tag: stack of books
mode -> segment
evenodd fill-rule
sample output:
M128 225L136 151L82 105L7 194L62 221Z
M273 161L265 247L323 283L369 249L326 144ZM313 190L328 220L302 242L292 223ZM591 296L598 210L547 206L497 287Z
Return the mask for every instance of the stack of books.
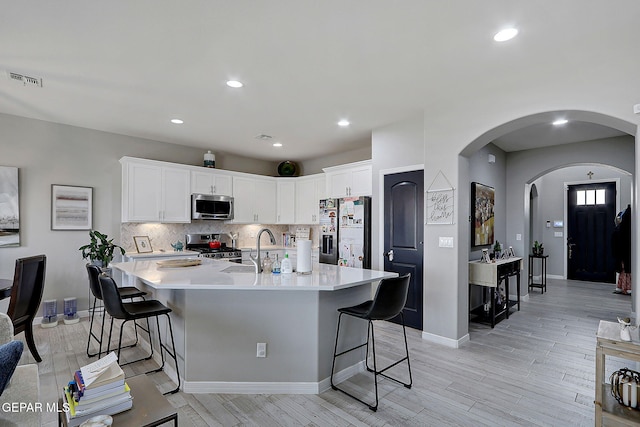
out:
M125 381L124 372L118 364L116 356L114 352L91 364L84 366L74 374L74 378L64 388L64 399L68 427L75 427L98 415L113 415L132 408L132 399L129 388Z

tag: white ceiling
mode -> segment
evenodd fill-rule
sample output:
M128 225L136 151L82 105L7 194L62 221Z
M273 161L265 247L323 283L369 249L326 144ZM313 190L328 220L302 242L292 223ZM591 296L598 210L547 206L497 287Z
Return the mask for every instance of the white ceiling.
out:
M507 0L402 1L372 0L175 1L161 0L116 2L23 0L2 2L0 10L0 69L43 78L43 88L24 87L0 75L0 112L4 113L271 160L303 160L367 146L373 129L417 115L457 97L490 96L491 92L524 82L536 83L538 74L579 73L594 64L615 64L623 58L636 58L640 4L637 0L617 0L614 7L607 1ZM581 123L567 126L562 132L543 123L497 139L496 144L508 151L619 134L595 124ZM491 39L495 31L510 25L518 26L521 35L509 42L498 44ZM265 133L284 144L281 150L254 138ZM246 83L243 89L229 89L224 83L231 78ZM353 124L347 129L335 125L340 118L348 118ZM184 125L172 125L169 120L175 117L185 120Z

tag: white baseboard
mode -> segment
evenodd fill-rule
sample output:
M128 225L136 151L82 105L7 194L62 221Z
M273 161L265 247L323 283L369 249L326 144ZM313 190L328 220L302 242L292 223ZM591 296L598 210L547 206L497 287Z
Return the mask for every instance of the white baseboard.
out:
M562 280L564 280L564 276L560 275L549 275L548 273L547 278Z
M183 391L187 393L215 393L238 394L319 394L330 389L331 385L330 378L326 378L319 382L234 382L212 381L184 381L183 386ZM338 372L335 376L336 384L341 382L356 374L365 371L364 360L358 363Z
M469 334L466 334L462 337L456 340L429 333L422 331L422 339L431 342L453 348L459 348L463 344L470 340Z

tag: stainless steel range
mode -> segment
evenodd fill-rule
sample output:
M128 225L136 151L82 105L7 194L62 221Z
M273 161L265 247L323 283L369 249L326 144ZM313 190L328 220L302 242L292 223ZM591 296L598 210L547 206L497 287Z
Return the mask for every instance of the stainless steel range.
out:
M218 259L224 259L240 263L241 261L242 255L240 250L227 247L226 243L223 243L219 241L220 235L218 234L187 234L185 237L186 245L186 249L200 252L200 257L204 257ZM213 246L217 246L217 241L221 246L212 248L210 242L214 242Z

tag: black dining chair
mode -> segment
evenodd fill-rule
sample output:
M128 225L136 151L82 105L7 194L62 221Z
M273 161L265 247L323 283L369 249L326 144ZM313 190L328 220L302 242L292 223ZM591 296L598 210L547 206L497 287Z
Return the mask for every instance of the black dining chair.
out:
M93 325L95 317L96 307L99 301L103 301L99 280L99 275L103 272L98 266L91 264L86 264L86 268L88 273L89 285L92 294L94 298L90 318L90 325L88 337L86 353L88 357L96 356L101 357L104 326L104 322L101 322L100 338L93 331ZM126 287L118 287L118 292L120 295L121 299L130 299L139 298L143 299L147 293L131 285ZM138 325L134 321L135 337L135 343L122 347L125 348L136 346L138 342ZM90 353L90 345L93 338L99 346L99 351L96 353ZM147 326L148 329L148 321Z
M45 280L46 262L46 255L39 255L31 257L16 259L14 276L10 300L7 313L12 321L15 335L21 332L25 332L25 336L28 348L35 359L38 363L42 361L35 344L33 333L33 322L39 308L42 298Z
M401 384L410 389L412 385L412 378L404 319L402 311L406 303L410 280L410 273L403 276L381 280L377 289L374 299L362 303L358 305L338 309L339 314L331 373L331 388L347 395L368 406L372 411L376 411L378 406L378 375ZM375 404L370 404L339 387L334 382L334 372L337 357L341 356L366 346L365 365L368 371L374 373ZM373 320L390 320L399 315L403 331L406 356L382 369L377 370ZM340 330L340 325L343 314L366 320L368 321L367 336L366 342L338 353L338 341ZM409 382L405 383L398 379L384 374L389 369L401 363L406 360L408 366ZM371 341L373 368L369 367L369 345Z
M177 378L177 388L163 394L175 393L179 390L180 384L180 380L179 371L171 320L169 314L172 310L156 300L150 300L130 302L123 302L114 279L106 274L100 273L99 280L105 309L111 317L111 321L107 346L106 353L109 353L112 335L114 319L119 319L123 321L120 327L117 355L119 360L122 347L122 338L125 324L129 321L134 321L142 319L147 319L147 326L149 317L155 317L158 330L158 338L162 363L159 368L152 370L146 373L158 372L163 370L165 363L164 350L174 359ZM171 339L171 351L162 341L162 335L160 332L159 316L166 315ZM151 350L149 356L132 361L119 364L123 366L144 360L150 360L153 356L153 343L151 335L151 329L138 325L139 328L148 333Z

